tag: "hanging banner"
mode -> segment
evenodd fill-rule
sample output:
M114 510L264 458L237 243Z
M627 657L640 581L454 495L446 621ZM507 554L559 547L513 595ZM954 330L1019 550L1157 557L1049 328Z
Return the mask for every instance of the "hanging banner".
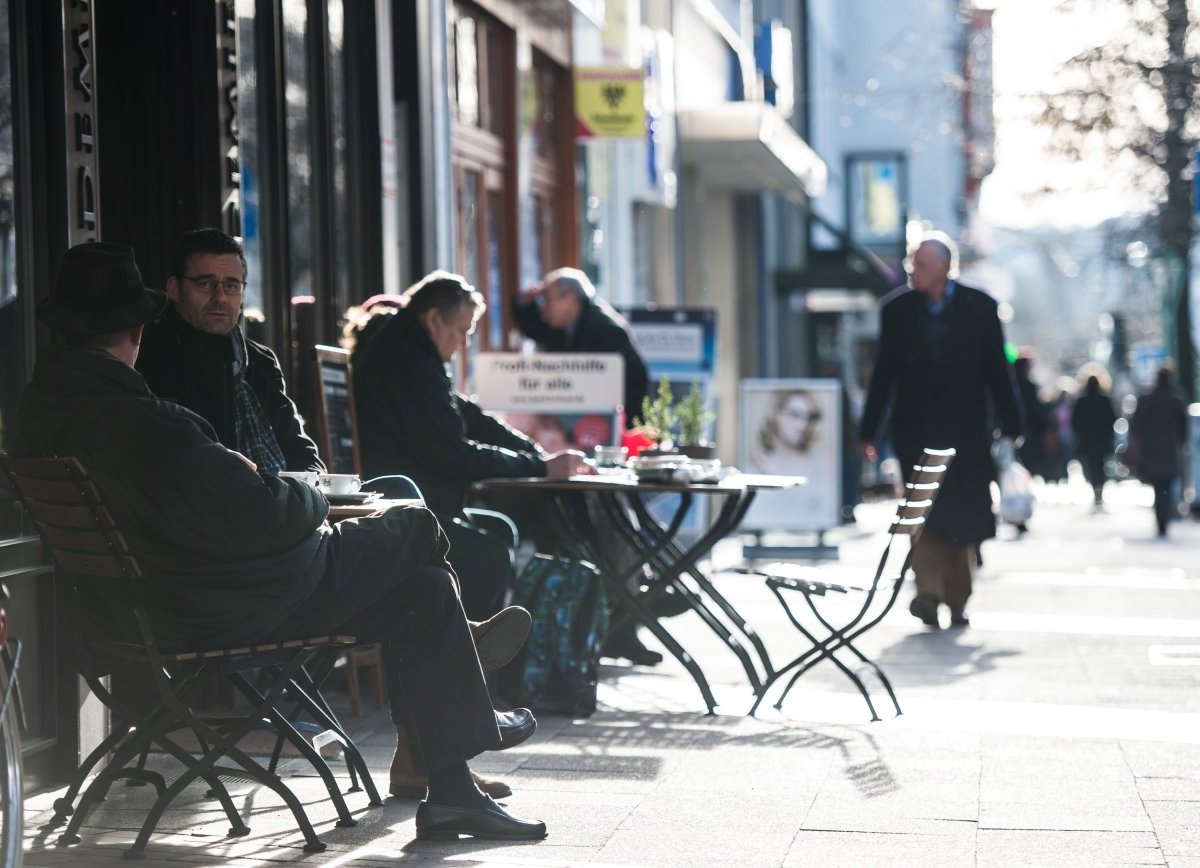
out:
M644 138L646 134L644 95L645 71L640 68L577 67L574 71L574 85L576 116L576 135L578 139L607 138Z

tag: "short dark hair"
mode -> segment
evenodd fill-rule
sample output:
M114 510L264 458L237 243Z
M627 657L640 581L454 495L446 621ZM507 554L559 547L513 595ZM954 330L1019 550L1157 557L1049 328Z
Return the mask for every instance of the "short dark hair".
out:
M171 264L171 275L177 278L183 277L189 260L193 255L202 254L227 255L238 255L245 272L247 265L244 250L240 242L234 237L216 228L203 228L188 231L179 236L174 247Z
M443 317L449 317L462 305L471 305L476 319L482 314L486 307L482 297L462 276L441 270L435 270L407 289L403 294L405 301L404 307L415 317L431 309L437 309Z

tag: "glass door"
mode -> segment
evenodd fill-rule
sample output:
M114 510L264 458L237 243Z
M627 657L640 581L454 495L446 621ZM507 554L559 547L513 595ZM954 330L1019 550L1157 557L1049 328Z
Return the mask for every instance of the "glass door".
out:
M59 692L69 687L56 677L55 591L53 568L46 562L42 545L4 477L0 475L0 579L11 595L6 607L10 624L10 637L23 642L20 676L27 726L23 736L28 789L52 782L58 762L55 749L61 738L73 737L70 720L59 720L60 705L67 714L68 706ZM20 393L30 373L33 293L22 282L17 260L18 241L29 228L18 224L18 160L14 132L20 101L14 87L12 13L14 0L0 0L0 448L7 452L12 439Z

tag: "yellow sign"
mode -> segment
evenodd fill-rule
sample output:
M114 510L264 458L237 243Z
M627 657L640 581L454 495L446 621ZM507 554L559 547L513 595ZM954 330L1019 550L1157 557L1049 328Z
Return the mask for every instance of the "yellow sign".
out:
M644 103L644 71L640 68L621 68L577 67L574 71L574 83L577 138L643 138L646 134L646 125Z

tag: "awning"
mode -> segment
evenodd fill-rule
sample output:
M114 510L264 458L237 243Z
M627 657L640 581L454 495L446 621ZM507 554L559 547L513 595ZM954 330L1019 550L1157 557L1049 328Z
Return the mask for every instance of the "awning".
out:
M826 165L771 104L760 102L729 102L714 107L679 112L678 118L684 164L698 170L705 185L716 188L747 192L769 191L784 194L803 193L811 197L820 195L826 186Z

